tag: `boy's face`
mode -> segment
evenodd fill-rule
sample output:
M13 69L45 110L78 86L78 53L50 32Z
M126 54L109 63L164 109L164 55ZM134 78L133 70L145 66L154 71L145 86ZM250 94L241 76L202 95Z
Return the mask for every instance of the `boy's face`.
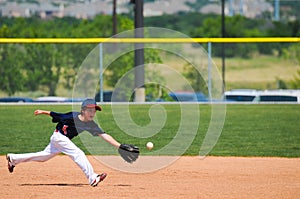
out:
M96 111L96 109L94 108L84 108L86 109L82 110L82 116L83 116L85 121L92 121L94 118Z

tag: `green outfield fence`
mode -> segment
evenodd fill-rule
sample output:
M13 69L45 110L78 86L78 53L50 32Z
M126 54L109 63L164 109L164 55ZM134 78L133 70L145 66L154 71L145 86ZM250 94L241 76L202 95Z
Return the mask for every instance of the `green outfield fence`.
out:
M189 43L193 42L202 43L253 43L274 42L287 42L291 43L296 42L300 42L300 37L266 37L264 38L0 38L0 43Z

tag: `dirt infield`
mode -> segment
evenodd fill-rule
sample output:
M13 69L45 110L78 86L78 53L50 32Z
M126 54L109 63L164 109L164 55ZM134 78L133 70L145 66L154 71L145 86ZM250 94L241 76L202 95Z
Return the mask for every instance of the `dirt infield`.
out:
M300 198L300 158L251 158L229 157L207 157L203 160L198 157L182 157L170 166L152 173L140 174L133 174L117 171L100 164L97 160L92 157L89 158L96 171L100 172L104 171L108 173L108 177L96 187L89 186L83 173L71 159L66 156L58 156L44 163L24 163L17 166L12 174L7 171L6 160L4 156L1 156L0 163L1 167L0 171L1 179L0 185L1 189L0 194L0 198L214 198Z

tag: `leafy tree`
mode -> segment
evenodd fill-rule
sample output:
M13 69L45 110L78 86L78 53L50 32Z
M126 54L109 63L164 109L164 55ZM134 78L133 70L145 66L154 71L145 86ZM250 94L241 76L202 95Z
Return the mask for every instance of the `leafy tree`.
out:
M193 35L190 33L197 29L197 28L202 26L203 22L206 18L217 17L217 15L211 14L204 14L197 12L189 12L187 13L180 13L169 15L155 16L149 17L145 17L144 21L145 27L159 27L166 28L177 31L181 32L187 35Z
M273 22L271 27L266 30L266 35L269 37L299 37L300 35L300 26L299 28L300 21L298 20L290 22L287 23L279 22ZM283 55L283 50L287 48L292 44L289 43L273 43L269 44L266 44L265 47L269 52L273 52L271 51L274 50L278 52L279 56Z
M27 59L23 61L26 68L25 74L26 78L25 84L29 90L38 90L41 86L45 86L48 93L48 95L54 96L56 89L61 73L62 66L60 61L61 57L57 48L55 44L50 45L34 44L29 45L25 45Z
M201 27L195 28L193 32L192 31L192 36L195 37L221 37L221 30L220 32L221 22L220 17L216 17L218 18L208 18L203 21L203 25Z
M205 81L201 75L194 67L189 64L188 64L184 66L184 71L186 71L182 74L190 81L190 84L195 92L201 92L207 95L208 93L208 89L207 85Z
M298 43L291 45L289 48L284 50L284 56L289 59L295 60L295 62L299 67L300 63L300 45ZM294 78L290 83L292 88L296 89L300 89L300 69L298 69L296 75L295 73Z
M10 96L14 94L15 92L20 91L24 89L23 85L24 77L23 79L22 68L22 64L20 60L22 60L22 52L20 52L20 46L13 44L6 44L0 46L0 72L1 76L0 81L0 88L1 90L6 92Z
M0 81L0 89L8 93L8 95L13 95L14 93L23 89L23 81L21 60L22 56L22 52L19 45L13 44L3 44L1 45L0 46L0 72L1 76ZM1 27L0 32L0 37L6 37L11 34L10 33L8 27L4 25L4 26Z
M66 88L71 89L74 83L77 71L86 56L94 48L95 44L23 44L21 50L17 49L23 54L22 58L16 58L17 55L16 46L10 45L3 46L2 55L2 66L1 73L8 79L15 84L13 89L11 84L2 84L2 90L11 94L20 89L34 91L42 89L49 93L47 95L55 95L57 86L60 80L64 80L62 83ZM60 18L45 21L37 17L8 19L0 18L0 25L2 33L0 36L4 38L24 37L29 38L45 38L49 37L54 38L65 38L70 37L74 38L91 37L110 37L112 32L111 23L111 16L101 16L96 17L92 20L80 20L68 17L60 19ZM133 21L126 18L122 17L119 20L119 26L118 30L122 31L133 28ZM8 67L13 65L16 72L10 77L6 74ZM20 66L16 67L17 62ZM20 78L17 74L20 74Z
M299 70L298 68L297 73L296 75L295 73L294 80L291 81L291 87L295 89L300 89L300 68Z
M0 59L1 75L6 77L1 79L1 89L11 95L17 91L24 90L34 90L44 89L50 94L55 94L58 81L68 89L72 88L77 71L87 54L94 48L95 44L28 44L20 45L6 44L0 46ZM84 20L71 17L57 18L49 20L42 20L36 16L28 18L12 18L0 17L0 37L5 38L43 38L41 37L53 38L112 37L112 16L100 15L92 19ZM221 37L221 20L220 16L211 14L207 15L195 12L196 13L181 13L152 17L146 17L144 21L146 26L151 26L168 28L182 32L193 37ZM288 22L283 21L271 23L266 20L250 19L240 16L226 17L226 37L265 37L292 36L297 37L300 35L299 20ZM226 44L226 56L234 56L249 57L254 52L258 52L266 54L271 54L275 49L281 56L283 53L283 49L294 50L289 43L261 43L257 44L248 44L246 49L243 44ZM121 73L132 68L133 64L133 54L128 53L127 58L122 56L119 60L112 64L110 74L109 85L114 85L119 78ZM118 15L118 31L133 30L133 20L129 17ZM214 44L213 54L219 56L221 52L218 44ZM154 55L158 57L152 57L153 60L158 59L159 53ZM199 4L200 0L194 3ZM146 57L150 54L148 51Z
M117 92L119 100L129 99L132 97L132 93L130 93L128 89L134 88L134 73L128 73L132 68L133 70L134 62L134 51L133 51L123 55L116 60L107 68L106 75L106 79L108 86L115 87L119 80L123 80L122 79L126 74L126 81L123 81L121 85L118 86L123 88L118 88L118 92ZM147 49L144 50L145 57L144 62L145 64L154 63L162 63L162 61L159 56L159 50ZM151 79L156 78L164 79L163 78L157 71L156 73L152 73L152 75ZM149 95L152 91L153 93L153 89L148 89L146 84L146 95ZM151 88L151 85L149 85L148 84L149 88ZM149 74L151 73L146 73Z
M226 30L225 36L233 38L240 37L258 37L262 36L262 32L258 28L264 24L262 21L256 20L250 20L240 15L236 15L232 17L226 17L226 25L225 32ZM221 37L221 20L220 16L212 18L207 18L203 21L203 25L200 27L195 29L192 33L194 37ZM247 44L247 48L244 47L244 44L226 43L226 50L225 52L227 57L231 57L236 56L244 57L246 58L250 56L252 52L257 51L257 44ZM216 48L213 53L218 56L221 56L220 48Z

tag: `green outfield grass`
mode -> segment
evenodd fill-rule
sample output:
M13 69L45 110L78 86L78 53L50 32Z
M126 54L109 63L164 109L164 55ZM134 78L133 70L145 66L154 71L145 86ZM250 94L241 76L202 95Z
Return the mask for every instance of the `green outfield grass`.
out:
M291 157L300 157L300 105L292 104L269 104L235 105L231 104L226 106L226 117L224 127L221 135L217 143L209 155L218 156L268 156ZM50 117L44 115L36 116L33 115L34 110L39 109L53 110L59 112L65 112L73 110L71 105L0 105L0 124L1 128L0 145L0 153L5 154L9 152L14 153L35 152L43 149L47 144L55 126L51 121ZM103 105L104 111L97 113L97 118L104 130L121 142L128 143L132 143L140 146L142 153L146 154L147 152L145 145L148 141L152 141L155 145L154 149L159 149L168 144L176 135L181 117L181 113L179 105L163 105L168 116L165 125L160 132L149 138L137 138L127 135L118 127L113 118L110 105ZM198 155L203 138L207 131L209 125L211 114L211 105L201 104L199 108L201 115L198 132L193 142L184 155ZM134 121L141 126L149 124L150 120L148 112L151 105L130 105L130 113ZM73 141L87 153L88 153L78 136ZM194 125L194 120L190 119L191 125ZM189 105L184 107L189 109Z

